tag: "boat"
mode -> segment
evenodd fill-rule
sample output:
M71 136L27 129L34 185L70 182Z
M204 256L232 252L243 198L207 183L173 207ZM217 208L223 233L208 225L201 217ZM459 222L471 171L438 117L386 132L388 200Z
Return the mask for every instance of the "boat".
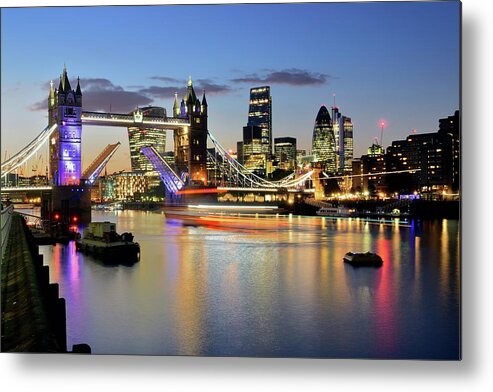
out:
M212 204L208 205L191 205L179 207L165 207L164 212L166 219L180 222L182 224L190 226L204 226L212 228L234 228L243 230L258 229L276 229L283 226L289 226L289 222L279 217L279 213L283 211L276 206L260 205L255 206L241 205L217 204Z
M343 257L344 262L348 263L354 266L377 266L375 267L382 266L383 262L382 258L378 255L374 253L369 252L363 253L357 253L349 252Z
M342 217L350 217L354 211L349 209L345 207L323 207L316 211L317 215L321 216Z
M82 237L76 240L76 250L88 253L109 263L119 263L123 264L130 263L134 263L140 260L140 245L133 241L134 237L131 233L126 232L119 235L116 231L116 223L104 222L92 222L84 229Z

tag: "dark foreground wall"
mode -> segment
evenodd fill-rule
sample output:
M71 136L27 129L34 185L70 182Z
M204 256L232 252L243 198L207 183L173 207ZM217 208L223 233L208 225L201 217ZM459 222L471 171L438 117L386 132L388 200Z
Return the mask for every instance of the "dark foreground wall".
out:
M13 214L10 232L5 253L1 267L1 352L67 353L66 340L66 316L65 299L59 298L58 284L49 284L49 267L43 265L42 255L39 255L38 248L21 215ZM84 345L81 351L90 352L89 347ZM74 352L79 349L74 346Z

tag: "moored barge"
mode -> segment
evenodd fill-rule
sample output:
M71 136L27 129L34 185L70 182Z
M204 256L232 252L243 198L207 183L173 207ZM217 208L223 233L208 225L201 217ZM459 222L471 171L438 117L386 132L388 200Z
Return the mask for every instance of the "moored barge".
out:
M139 262L140 258L140 245L133 241L134 237L131 233L126 232L121 234L117 234L116 229L116 223L104 222L91 222L84 230L82 238L76 239L76 250L90 254L108 263L119 263L123 264Z

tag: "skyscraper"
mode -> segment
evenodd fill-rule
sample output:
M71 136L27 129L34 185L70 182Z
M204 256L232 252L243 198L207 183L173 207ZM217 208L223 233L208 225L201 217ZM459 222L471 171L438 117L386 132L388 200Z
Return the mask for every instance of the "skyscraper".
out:
M247 126L243 128L242 156L239 161L249 170L261 176L266 176L266 155L262 149L263 145L262 140L263 129L258 126Z
M319 111L316 118L313 132L312 143L312 152L315 162L320 162L325 170L329 173L336 173L336 148L333 127L329 112L325 106L322 106Z
M128 127L128 134L131 162L131 167L133 172L153 172L154 170L150 161L142 154L140 152L143 147L150 146L154 146L160 155L164 157L166 144L166 130L149 128L144 129L137 127ZM166 109L159 107L146 107L139 110L144 116L161 117L161 118L166 117Z
M344 132L343 137L343 158L342 162L341 167L344 173L352 173L352 161L354 156L353 137L353 124L351 118L343 116L343 128Z
M342 115L338 107L334 106L332 108L332 120L335 143L336 163L336 171L341 174L352 172L353 146L353 126L351 118Z
M274 146L275 156L279 166L279 168L289 170L294 169L296 165L296 161L297 143L296 138L288 137L283 137L279 138L274 138Z
M261 142L262 146L262 152L266 154L266 158L269 159L272 154L272 99L270 93L270 86L261 86L261 87L250 88L250 95L248 119L247 126L257 126L262 128Z

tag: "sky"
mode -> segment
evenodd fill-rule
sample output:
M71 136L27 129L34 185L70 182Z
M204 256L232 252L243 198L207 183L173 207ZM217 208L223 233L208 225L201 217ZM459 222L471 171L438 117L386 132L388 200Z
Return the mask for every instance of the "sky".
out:
M436 132L439 119L453 114L460 106L460 2L404 2L196 5L1 8L1 157L11 156L36 137L47 124L47 99L50 79L56 85L65 64L73 87L80 76L84 110L126 112L148 105L164 106L171 115L175 90L182 96L190 75L198 96L205 89L209 106L209 130L225 148L235 150L247 120L250 88L263 85L271 86L273 137L296 136L299 148L310 150L314 121L321 105L332 106L335 101L343 115L351 117L354 125L354 157L362 156L375 138L380 138L380 122L385 119L384 146L414 133ZM123 144L108 165L108 172L131 169L126 128L85 126L83 130L83 169L109 144L119 141ZM172 150L172 132L167 133L167 150Z

